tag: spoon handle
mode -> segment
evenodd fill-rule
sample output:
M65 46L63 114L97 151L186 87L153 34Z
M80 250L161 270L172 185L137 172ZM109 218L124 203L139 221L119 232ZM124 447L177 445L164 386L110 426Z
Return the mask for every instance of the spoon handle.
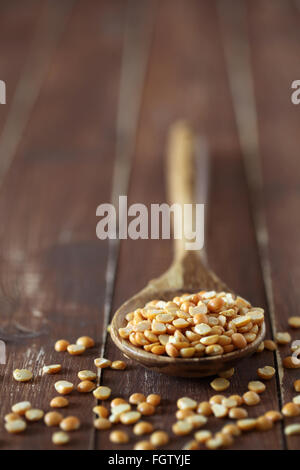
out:
M173 213L174 231L174 259L177 261L182 260L186 255L200 257L206 264L206 256L204 248L202 244L204 245L204 210L197 204L206 204L208 198L209 176L209 155L207 149L206 141L201 137L195 135L187 123L183 121L178 121L173 124L170 129L168 138L167 157L167 192L168 200L170 205L176 204L176 209L180 211ZM186 204L190 204L190 209L186 209ZM193 239L190 238L194 235Z

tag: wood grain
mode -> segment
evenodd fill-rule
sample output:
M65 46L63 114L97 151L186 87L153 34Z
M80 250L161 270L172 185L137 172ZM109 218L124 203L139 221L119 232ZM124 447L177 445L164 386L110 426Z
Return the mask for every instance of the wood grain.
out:
M13 141L15 145L0 188L0 338L7 342L8 363L0 367L1 421L14 402L29 398L33 405L48 410L49 401L55 394L53 383L64 376L77 383L77 370L93 367L93 360L101 351L112 360L121 356L109 337L104 345L103 310L113 313L123 302L168 268L172 259L172 243L168 240L124 240L108 261L108 243L96 239L96 206L110 200L114 174L118 174L126 192L130 171L129 203L161 203L166 201L166 142L169 125L178 119L187 119L198 133L206 137L212 161L210 198L205 246L210 267L234 290L258 305L270 308L270 296L266 294L266 274L262 271L260 254L257 246L250 192L247 183L233 101L228 79L228 64L224 52L225 42L232 39L232 31L217 8L217 3L203 0L159 0L148 4L156 8L154 38L143 88L141 111L133 160L129 158L115 165L117 117L121 67L127 19L127 1L60 0L58 8L49 0L30 0L23 2L3 0L0 9L0 79L7 81L8 104L0 107L0 132L5 128L13 100L28 61L35 64L27 73L28 84L32 78L38 86L31 98L21 131ZM267 279L274 301L267 326L268 338L275 329L287 331L287 316L299 314L299 191L298 186L299 108L290 102L291 82L299 77L299 1L245 0L246 10L245 23L239 25L243 34L248 34L258 118L259 146L263 175L263 209L266 215L271 273ZM178 379L151 372L129 361L127 371L105 370L100 381L113 389L113 396L127 397L133 392L160 393L164 400L156 415L148 419L157 427L170 430L169 449L180 449L191 437L175 438L170 431L175 415L177 398L186 395L203 401L214 393L209 385L210 379ZM83 422L82 429L72 435L71 449L118 449L109 440L109 432L96 432L92 426L94 398L74 392L70 397L71 406L63 414L77 414ZM289 401L294 395L292 384L299 375L297 371L278 370L277 378L268 383L260 405L248 410L251 417L280 407L280 400ZM267 433L249 433L236 440L233 449L299 449L298 437L283 438L283 426L294 420L286 420ZM0 449L53 449L50 430L35 422L23 436L11 436L0 427ZM255 379L257 366L276 364L274 353L266 351L242 363L231 380L230 393L245 393L249 380ZM53 352L53 342L61 336L74 340L84 332L98 339L95 349L78 358ZM36 376L33 383L18 384L12 380L12 369L25 366L32 368ZM62 362L64 372L56 377L39 376L43 364ZM50 25L54 18L62 20L66 8L73 7L61 23L62 28L52 49L46 39L59 32ZM211 418L209 429L219 430L226 421ZM136 439L130 430L131 442L123 448L131 449ZM16 129L18 115L13 115L11 128ZM289 353L286 347L280 349L280 358ZM0 153L0 165L4 166L6 154ZM294 341L298 331L291 331ZM45 35L35 35L43 29Z

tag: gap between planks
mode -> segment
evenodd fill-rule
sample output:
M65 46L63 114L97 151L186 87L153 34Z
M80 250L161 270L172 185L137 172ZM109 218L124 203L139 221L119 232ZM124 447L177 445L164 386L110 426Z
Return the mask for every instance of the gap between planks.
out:
M115 162L112 182L111 203L117 208L119 195L127 195L128 191L141 109L144 87L154 31L157 6L157 1L147 2L147 0L129 0L127 7L120 77L119 96L116 127ZM106 270L106 281L104 305L103 329L99 352L100 357L104 357L107 342L108 328L112 312L112 307L121 241L117 238L108 240L108 258ZM96 446L96 431L93 427L89 448L92 451ZM101 384L102 370L98 369L98 384ZM121 221L117 220L117 233Z

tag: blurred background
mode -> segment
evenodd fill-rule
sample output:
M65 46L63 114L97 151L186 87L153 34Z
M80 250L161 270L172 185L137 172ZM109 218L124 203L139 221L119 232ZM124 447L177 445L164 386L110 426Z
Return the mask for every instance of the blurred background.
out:
M104 344L103 332L110 315L122 302L167 268L172 258L172 244L165 240L130 240L112 245L96 238L96 209L99 204L117 200L118 194L128 194L129 204L136 202L147 204L165 202L165 153L168 128L175 120L184 118L207 140L212 166L206 245L210 266L236 291L270 310L269 333L285 326L285 317L300 304L299 191L299 139L300 107L291 102L291 83L300 77L300 3L293 0L0 0L0 79L6 83L6 104L0 104L0 310L0 335L9 345L8 371L21 359L39 366L45 359L48 338L54 339L63 331L70 337L81 329L94 334ZM282 442L278 430L267 441L264 437L259 445L280 448ZM38 437L34 447L45 448L44 438ZM276 405L275 384L268 399ZM23 442L24 447L34 446L30 435ZM81 447L88 447L88 436L82 436ZM139 369L131 380L140 380ZM107 351L113 353L113 346L108 342ZM35 358L42 345L44 353Z

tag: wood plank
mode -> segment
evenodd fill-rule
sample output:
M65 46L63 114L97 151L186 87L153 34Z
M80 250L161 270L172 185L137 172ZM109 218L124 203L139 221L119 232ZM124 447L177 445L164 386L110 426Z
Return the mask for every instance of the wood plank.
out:
M269 236L271 273L274 296L274 305L277 331L289 331L294 341L299 339L299 333L290 329L287 324L288 316L299 315L299 295L297 287L299 278L299 266L300 254L298 241L300 233L297 218L299 203L298 179L299 169L298 157L299 139L299 107L291 104L291 82L300 77L299 52L299 14L294 3L281 1L271 3L258 1L253 8L252 2L248 2L249 18L249 27L252 49L252 59L256 86L258 117L262 153L263 173L265 184L265 204ZM298 371L283 369L282 388L284 402L290 401L295 394L292 382L300 376ZM299 440L296 435L287 439L289 449L299 449ZM280 347L281 359L289 354L289 346ZM285 419L284 426L298 421L294 419Z
M1 2L0 29L0 79L6 83L6 105L0 106L0 132L1 132L8 113L10 109L10 105L27 56L31 46L34 33L37 25L41 17L45 5L45 1L30 0L27 2L19 2L16 0L6 1Z
M197 130L208 137L213 161L212 190L206 246L211 267L235 290L259 305L265 305L265 300L241 156L228 85L216 9L211 2L190 1L188 3L180 1L169 1L161 2L155 37L147 79L130 194L130 203L139 202L147 204L165 201L164 181L165 147L168 127L174 120L182 117L190 120ZM114 371L104 370L103 383L111 387L115 396L128 397L131 393L139 391L147 394L157 392L163 396L163 407L159 407L157 414L149 419L158 428L170 430L175 419L176 401L180 396L192 396L201 402L214 394L209 385L211 379L195 380L174 379L148 371L131 362L127 370L121 373ZM172 247L170 241L136 241L128 240L121 243L121 252L114 305L114 310L125 300L144 286L149 279L158 275L167 268L172 258ZM257 367L267 362L272 364L272 352L242 362L231 382L229 393L245 393L249 379L255 379ZM260 435L250 434L236 441L234 448L280 448L280 430L277 426L272 432ZM268 409L277 407L276 385L274 381L268 388L260 405L249 411L250 415L257 416ZM108 441L108 432L98 433L97 448L118 448ZM177 438L173 436L167 448L180 449L189 438ZM109 340L105 356L114 359L121 356ZM227 420L210 419L209 429L218 430ZM123 448L131 448L136 440L130 432L131 442Z
M77 1L58 48L49 65L48 74L10 170L6 176L2 189L0 208L1 228L1 248L0 295L1 309L0 337L6 341L8 356L6 367L1 366L1 422L13 403L28 398L34 406L49 411L49 401L56 393L53 387L55 381L65 377L78 384L77 371L93 368L93 359L97 353L95 349L78 358L53 351L53 342L62 336L74 341L81 334L100 337L105 286L105 275L107 256L107 244L96 239L96 206L109 200L114 146L114 127L118 94L118 83L124 24L123 19L124 1L83 2ZM72 437L70 449L87 449L93 445L92 408L94 401L92 396L83 396L76 392L70 397L70 407L62 413L79 415L83 427ZM25 434L17 437L8 435L1 426L0 445L7 449L54 449L51 440L52 429L46 429L41 422L30 426ZM30 367L36 376L32 384L16 384L12 378L12 369ZM40 372L44 363L62 363L63 372L55 377L41 377Z

